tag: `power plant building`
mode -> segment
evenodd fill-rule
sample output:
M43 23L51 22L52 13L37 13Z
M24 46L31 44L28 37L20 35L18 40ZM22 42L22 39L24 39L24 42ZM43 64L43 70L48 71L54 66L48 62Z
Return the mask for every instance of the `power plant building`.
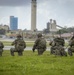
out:
M47 30L50 32L56 32L57 30L56 25L57 27L56 20L54 20L50 19L50 22L47 23Z

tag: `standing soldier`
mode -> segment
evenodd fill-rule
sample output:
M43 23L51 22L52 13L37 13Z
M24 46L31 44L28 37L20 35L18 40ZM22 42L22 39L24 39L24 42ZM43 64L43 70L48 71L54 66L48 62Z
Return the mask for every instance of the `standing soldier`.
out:
M70 47L68 49L68 54L71 56L73 56L74 48L74 35L70 40L69 45Z
M2 54L4 46L2 42L0 40L0 56L2 56Z
M41 33L40 33L37 35L38 39L36 39L35 43L32 49L34 53L35 49L39 50L38 51L38 55L42 55L43 53L46 49L46 40L43 38Z
M18 55L21 56L24 54L22 53L26 47L26 44L24 40L23 40L21 35L19 34L18 33L17 38L16 40L12 42L12 45L15 45L15 48L11 48L10 51L11 55L14 56L14 52L18 52Z

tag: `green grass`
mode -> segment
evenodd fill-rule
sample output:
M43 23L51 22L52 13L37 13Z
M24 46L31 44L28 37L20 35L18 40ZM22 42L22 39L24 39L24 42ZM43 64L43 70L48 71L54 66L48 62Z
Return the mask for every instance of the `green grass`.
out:
M17 52L16 54L15 52L15 56L11 56L9 51L5 51L4 50L3 55L4 56L0 57L0 75L74 75L74 56L70 57L70 56L65 57L61 57L59 56L55 57L54 55L50 55L49 52L50 51L45 51L43 55L39 56L37 54L37 50L34 54L32 51L24 51L23 56L18 56Z

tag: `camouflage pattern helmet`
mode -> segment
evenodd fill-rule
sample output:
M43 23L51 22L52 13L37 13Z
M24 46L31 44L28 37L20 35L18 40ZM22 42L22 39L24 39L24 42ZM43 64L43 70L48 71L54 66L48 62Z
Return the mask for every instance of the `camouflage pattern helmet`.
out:
M17 34L17 38L21 38L22 36L19 34Z
M40 33L36 36L41 37L42 37L42 34Z

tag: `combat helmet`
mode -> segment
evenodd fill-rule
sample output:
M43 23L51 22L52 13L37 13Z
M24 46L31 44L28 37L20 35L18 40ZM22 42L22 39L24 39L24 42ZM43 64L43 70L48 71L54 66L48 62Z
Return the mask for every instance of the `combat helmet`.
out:
M40 33L36 36L41 37L42 37L42 34Z

